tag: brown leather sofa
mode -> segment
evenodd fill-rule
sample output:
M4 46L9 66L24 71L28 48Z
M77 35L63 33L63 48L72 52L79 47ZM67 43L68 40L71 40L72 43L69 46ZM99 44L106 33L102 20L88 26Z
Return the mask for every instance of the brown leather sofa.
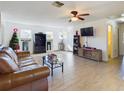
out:
M5 90L22 91L35 91L40 90L47 91L48 89L48 82L47 78L49 75L50 71L48 67L43 66L40 64L34 62L32 57L31 57L29 52L17 52L17 55L11 48L7 47L5 48L3 48L0 52L0 90Z

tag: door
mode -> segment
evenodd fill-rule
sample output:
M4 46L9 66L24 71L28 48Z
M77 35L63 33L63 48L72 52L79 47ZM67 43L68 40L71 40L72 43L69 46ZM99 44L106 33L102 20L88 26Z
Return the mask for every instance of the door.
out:
M112 58L112 25L108 25L108 57L109 59Z

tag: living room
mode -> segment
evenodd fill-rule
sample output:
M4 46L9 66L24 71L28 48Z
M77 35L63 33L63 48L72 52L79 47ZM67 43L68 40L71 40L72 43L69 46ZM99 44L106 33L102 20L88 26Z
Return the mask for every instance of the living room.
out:
M123 85L123 75L124 77L122 62L122 56L124 55L123 46L123 28L124 23L123 16L124 16L123 11L124 5L123 7L124 2L122 1L74 1L60 1L62 2L54 1L9 1L3 2L5 1L0 1L1 17L0 15L1 20L0 35L0 46L6 47L2 49L9 54L13 53L11 49L6 49L6 48L10 46L12 38L14 38L14 33L16 33L18 47L17 45L15 48L12 47L18 55L22 56L29 55L34 58L27 61L32 60L39 64L43 66L44 64L46 68L40 68L35 72L42 70L47 70L45 76L47 81L41 82L42 83L40 87L42 87L46 84L47 88L41 88L41 90L52 90L52 91L56 90L60 91L65 90L118 90L124 90ZM44 60L47 59L46 55L56 56L60 58L62 62L59 67L53 70L53 67L49 67ZM91 55L90 51L100 50L102 52L98 56L98 60L91 60L96 57L91 58L91 56L88 58L83 56L84 47ZM80 42L80 48L78 45L78 52L81 52L82 57L78 54L73 54L74 50L74 34L80 37L79 44ZM42 47L36 48L40 41L36 44L37 40L37 36L41 35L45 35L45 39L41 40L46 42L44 44L44 49L40 48ZM83 36L81 33L81 29L87 28L92 26L92 30L93 36ZM5 90L16 90L15 85L11 88L5 88ZM37 90L39 87L35 87L31 90ZM4 89L1 83L0 85L1 86L0 90ZM22 86L17 89L18 90L24 89L20 88L26 86ZM112 31L110 38L109 35L109 31ZM32 70L33 76L37 75ZM34 64L30 70L35 68ZM97 55L93 51L92 55ZM25 64L19 64L20 67ZM39 73L44 75L45 72ZM17 60L11 56L9 56L13 59ZM96 78L93 82L92 78ZM3 55L3 50L0 54ZM114 85L115 81L118 84ZM75 83L80 82L79 85ZM91 73L94 69L95 72ZM32 83L34 84L33 87L37 83ZM25 88L25 89L30 90L29 88ZM72 19L74 16L76 19ZM29 63L26 63L27 67ZM102 78L102 74L104 77L106 78ZM106 80L108 82L103 82ZM90 77L87 76L90 74ZM14 80L14 84L16 83ZM40 84L38 80L38 84ZM26 52L27 54L23 53Z

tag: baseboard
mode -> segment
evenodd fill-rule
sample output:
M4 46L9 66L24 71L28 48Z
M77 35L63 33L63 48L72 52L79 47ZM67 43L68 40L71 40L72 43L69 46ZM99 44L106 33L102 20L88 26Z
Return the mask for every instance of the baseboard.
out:
M69 50L68 50L64 50L68 52L74 52Z
M58 51L64 51L68 52L72 52L74 51L66 50L51 50L55 52Z

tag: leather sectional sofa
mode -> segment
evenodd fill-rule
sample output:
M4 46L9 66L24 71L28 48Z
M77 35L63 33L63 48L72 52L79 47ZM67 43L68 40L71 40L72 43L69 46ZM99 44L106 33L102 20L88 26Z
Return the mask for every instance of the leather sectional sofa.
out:
M47 78L49 75L50 71L48 67L42 66L42 65L35 62L34 62L32 57L31 57L29 52L19 52L15 53L15 51L14 51L9 47L5 47L0 50L0 90L5 90L22 91L35 91L40 90L47 91L48 89L48 82Z

